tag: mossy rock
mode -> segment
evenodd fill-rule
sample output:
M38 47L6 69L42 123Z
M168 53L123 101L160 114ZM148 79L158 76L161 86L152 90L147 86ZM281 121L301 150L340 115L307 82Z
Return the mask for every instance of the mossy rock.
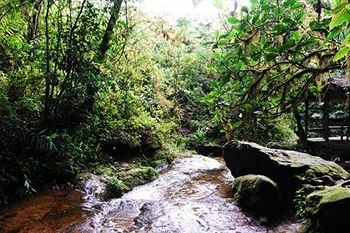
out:
M93 172L98 175L102 175L113 176L115 174L116 170L110 165L106 166L108 165L100 165L102 166L98 166Z
M334 185L337 180L347 179L350 178L350 174L334 162L328 161L316 156L312 156L308 154L294 151L277 149L273 149L261 146L255 143L238 141L233 141L226 144L223 153L226 164L234 177L250 174L255 174L264 175L275 181L279 186L281 192L287 199L292 200L296 190L300 189L303 184L308 184L314 181L321 181L316 185Z
M259 215L272 216L279 214L283 208L281 197L277 184L269 178L265 176L259 175L247 175L236 178L234 181L232 187L234 194L234 200L243 208L253 211Z
M152 167L142 167L138 168L134 168L127 171L121 172L115 175L121 180L129 187L133 187L147 183L157 178L158 174L157 170L156 170Z
M335 232L348 232L349 228L349 224L348 224L350 213L350 188L346 188L338 186L334 186L332 187L328 187L323 190L312 193L308 195L306 199L307 207L307 212L313 221L314 225L320 227L322 232L332 233Z
M104 199L118 198L122 196L125 193L129 191L129 190L128 186L125 185L123 181L113 178L115 179L108 180L106 183L106 190L104 195Z

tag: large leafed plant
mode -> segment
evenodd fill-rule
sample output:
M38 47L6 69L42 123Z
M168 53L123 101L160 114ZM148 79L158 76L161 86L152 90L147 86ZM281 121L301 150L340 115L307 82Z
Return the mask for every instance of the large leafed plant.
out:
M213 90L205 99L216 113L216 118L222 122L229 139L235 136L242 138L250 139L265 135L274 128L275 119L283 113L292 112L297 113L297 107L309 89L314 92L320 91L322 84L322 77L341 68L341 64L333 61L339 44L329 32L329 24L331 20L331 7L329 3L320 1L278 0L271 1L263 0L253 0L250 7L243 7L240 13L227 19L231 26L227 32L218 35L214 48L213 65L220 75L220 79L212 83Z

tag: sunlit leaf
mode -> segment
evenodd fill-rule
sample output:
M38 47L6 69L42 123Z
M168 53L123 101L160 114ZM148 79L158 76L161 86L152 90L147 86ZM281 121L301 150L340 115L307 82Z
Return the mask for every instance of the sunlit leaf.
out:
M232 24L236 24L240 22L241 21L234 17L229 17L228 20L229 23Z
M350 50L350 48L349 47L345 47L341 49L335 54L337 55L335 55L333 60L336 61L337 61L343 58L348 55L348 54Z

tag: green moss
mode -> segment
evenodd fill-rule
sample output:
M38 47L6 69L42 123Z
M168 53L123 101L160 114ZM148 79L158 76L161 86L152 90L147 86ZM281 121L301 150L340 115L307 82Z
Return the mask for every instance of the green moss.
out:
M327 188L324 190L313 193L308 196L308 198L311 198L316 196L320 198L320 203L318 204L323 204L327 203L336 202L342 199L349 198L350 198L350 188L347 188L335 186L333 187Z
M350 199L350 189L348 188L341 187L337 186L332 186L334 187L329 187L323 190L312 193L311 194L307 196L306 201L307 199L307 206L308 206L307 210L309 214L316 214L319 210L322 205L334 203L344 199Z
M269 178L265 176L257 175L246 175L244 176L243 176L236 178L232 186L232 188L233 192L237 193L237 194L242 191L255 191L260 188L259 185L260 183L265 182L270 183L272 186L277 187L277 184Z
M129 187L124 184L124 182L118 179L113 178L113 179L107 181L106 184L106 190L107 190L105 198L115 198L120 197L125 193L129 191Z
M346 170L339 166L334 163L334 164L331 162L326 163L324 164L313 166L309 169L305 173L307 177L317 177L328 176L336 178L341 178L345 179L349 177L349 173Z
M104 175L113 176L114 172L115 174L115 169L114 169L110 166L106 166L100 165L102 166L98 166L94 171L95 174L100 175Z
M156 170L152 167L144 167L143 170L143 172L146 176L147 177L152 179L156 177L157 175L158 177L158 173L157 170Z
M117 177L124 182L127 186L132 187L146 183L152 181L158 176L158 172L153 168L151 167L141 167L139 168L134 168L124 172L120 172L116 174Z
M323 190L314 192L307 196L307 206L308 216L312 220L313 226L320 228L322 232L348 232L348 215L350 207L350 188L347 188L339 186L333 186L331 187L327 187Z
M154 166L151 167L156 167L156 168L168 163L166 159L158 159L160 160L155 160L154 162Z
M280 212L282 208L282 202L280 194L278 190L277 184L269 178L265 176L259 175L247 175L236 178L232 187L234 194L234 200L244 208L255 211L256 213L261 214L268 216L274 215Z

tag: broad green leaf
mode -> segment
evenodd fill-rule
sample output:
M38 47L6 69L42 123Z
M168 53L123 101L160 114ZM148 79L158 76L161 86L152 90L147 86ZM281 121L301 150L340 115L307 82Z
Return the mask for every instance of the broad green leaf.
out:
M334 38L335 36L340 35L338 34L342 32L342 31L340 27L336 27L338 28L334 28L328 35L326 39L323 44L327 43L328 42Z
M349 47L345 47L341 49L336 53L336 54L333 59L335 62L343 58L348 55L348 54L350 50L350 48Z
M252 105L248 103L249 104L245 104L244 106L245 110L249 111L252 110L253 106Z
M260 16L259 15L255 15L252 20L252 24L256 26L260 25L259 24L259 18Z
M350 4L348 5L337 13L333 15L330 25L330 28L331 30L336 27L341 25L346 22L349 22L350 20L350 15L347 9L348 6L350 6Z
M292 39L296 41L299 41L301 38L301 34L299 30L295 31L293 31L292 34Z
M349 47L350 49L350 34L348 34L343 41L343 44L342 42L341 47Z
M318 92L318 88L315 86L310 86L309 89L310 92L314 94L316 94Z
M234 17L229 17L228 20L229 23L232 24L236 24L240 22L241 21Z
M339 13L341 11L346 7L348 3L346 2L344 2L339 5L334 9L333 9L332 13L335 14Z

